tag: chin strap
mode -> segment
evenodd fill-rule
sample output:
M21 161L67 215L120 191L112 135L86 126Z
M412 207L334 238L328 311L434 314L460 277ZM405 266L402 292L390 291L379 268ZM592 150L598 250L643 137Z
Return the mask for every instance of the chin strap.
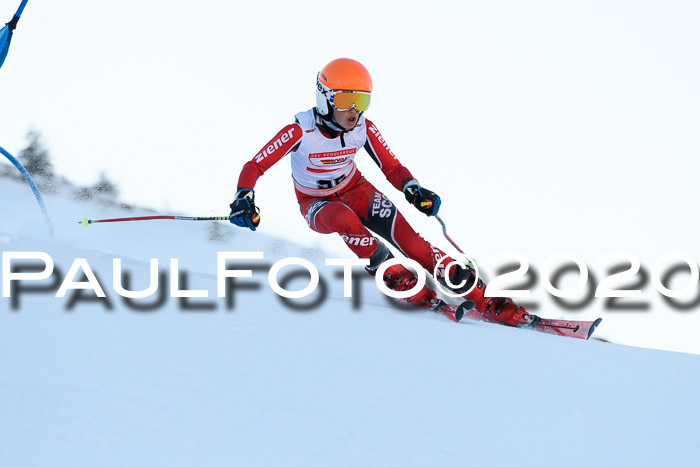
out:
M330 130L345 133L352 130L346 129L341 126L335 120L332 115L332 111L330 111L328 115L321 115L314 107L314 112L317 126ZM357 119L358 123L364 112L359 112ZM329 109L332 109L329 102L328 104Z
M316 120L316 125L323 128L334 131L344 131L344 129L338 125L332 117L332 114L326 115L322 115L314 109Z

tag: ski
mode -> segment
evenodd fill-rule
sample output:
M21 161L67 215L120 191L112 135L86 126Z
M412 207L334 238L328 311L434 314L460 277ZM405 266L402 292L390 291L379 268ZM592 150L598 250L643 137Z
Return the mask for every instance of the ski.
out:
M427 310L446 316L449 319L454 322L458 322L465 318L473 320L484 320L483 315L477 311L476 311L474 302L467 300L458 305L448 304L439 298L437 305L430 307L426 307Z
M441 300L440 299L437 307L429 308L429 310L447 317L449 319L454 322L459 322L463 318L464 312L460 311L458 314L459 307L455 305L450 305Z
M531 315L536 319L528 325L524 325L518 328L532 330L544 333L588 340L602 320L602 317L592 321L582 321L540 318L535 315ZM489 318L489 316L477 311L474 307L474 302L468 300L458 305L448 304L440 300L438 305L427 309L434 312L445 316L453 322L459 322L463 319L489 322L504 325Z
M602 320L602 317L592 321L582 321L566 320L548 319L540 318L533 330L540 332L551 334L577 338L588 340Z

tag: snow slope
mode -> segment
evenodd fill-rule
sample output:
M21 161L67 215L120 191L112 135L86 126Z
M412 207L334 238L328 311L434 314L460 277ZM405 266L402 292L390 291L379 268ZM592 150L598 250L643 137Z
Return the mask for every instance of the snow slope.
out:
M323 262L324 252L224 225L223 230L212 233L210 224L161 221L91 226L85 229L76 222L83 217L137 215L54 197L46 198L58 236L49 240L28 187L0 177L1 210L0 243L3 251L40 251L49 253L63 276L76 258L85 258L105 290L112 309L83 290L71 309L72 291L62 300L50 292L21 294L16 310L8 297L0 299L0 466L154 466L234 465L343 466L472 465L480 466L605 465L694 465L700 455L700 404L696 396L700 381L700 356L629 347L591 340L586 342L474 322L454 324L437 315L391 309L367 281L362 283L363 306L356 311L342 295L342 283ZM216 297L216 251L265 251L264 264L295 255L313 260L330 287L325 305L308 311L291 311L268 287L264 270L246 281L261 285L257 291L237 290L233 309ZM208 290L209 298L171 299L149 311L132 310L115 292L112 286L112 259L121 257L137 288L146 288L149 258L158 258L167 277L168 258L179 258L181 270L188 270L188 289Z

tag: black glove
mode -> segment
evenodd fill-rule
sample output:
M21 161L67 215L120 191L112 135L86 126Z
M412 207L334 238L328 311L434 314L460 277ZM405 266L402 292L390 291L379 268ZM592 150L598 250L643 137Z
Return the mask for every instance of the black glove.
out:
M440 197L435 193L420 186L418 182L414 179L409 179L403 182L403 191L407 201L416 207L421 212L429 216L433 216L437 214L441 203Z
M240 189L235 196L235 200L230 204L231 212L229 216L230 222L241 227L247 227L254 231L255 231L260 222L259 208L256 207L254 203L254 191L251 189Z

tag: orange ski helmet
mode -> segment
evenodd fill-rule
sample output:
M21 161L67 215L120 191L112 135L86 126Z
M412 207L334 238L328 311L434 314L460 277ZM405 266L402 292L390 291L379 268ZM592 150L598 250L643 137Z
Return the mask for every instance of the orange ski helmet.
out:
M369 104L369 95L373 89L372 79L366 68L360 62L347 58L339 58L328 63L317 75L316 104L316 109L319 114L323 116L329 116L331 113L331 108L336 107L333 102L334 97L338 91L352 91L359 94L364 94L365 101L362 109L356 106L361 112L365 110Z

